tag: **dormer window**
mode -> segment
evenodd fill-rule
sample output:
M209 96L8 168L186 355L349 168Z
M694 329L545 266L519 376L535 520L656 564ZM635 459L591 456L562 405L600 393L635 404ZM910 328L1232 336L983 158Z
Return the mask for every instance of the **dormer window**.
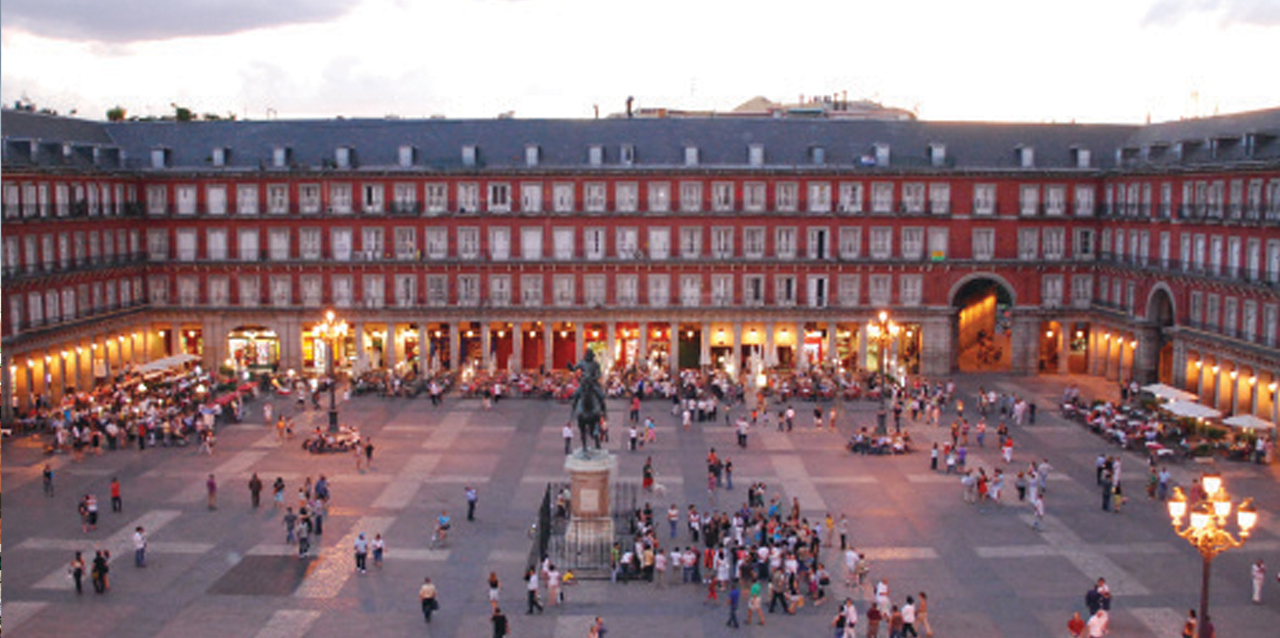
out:
M821 146L813 146L809 148L809 159L813 165L820 166L825 164L825 148Z
M401 145L398 150L398 163L400 167L405 168L413 167L416 151L415 147L411 145Z
M1035 168L1035 159L1034 148L1029 146L1020 146L1017 150L1020 168Z
M874 158L876 166L886 167L890 165L891 160L890 145L885 143L878 143L874 145Z
M946 145L941 143L934 143L929 146L930 165L934 167L945 167L947 159L946 154Z
M604 159L604 154L603 147L599 145L591 145L588 149L588 164L591 166L599 166L603 165Z
M748 153L749 165L752 167L763 167L765 162L765 149L763 144L751 144L748 148Z
M212 149L211 156L211 163L213 167L225 167L229 156L228 149L224 147L216 147Z
M170 150L164 147L159 147L151 149L151 167L154 169L163 169L167 167L169 158Z
M478 148L474 145L464 145L462 148L462 162L464 166L471 167L476 166L477 162Z
M620 145L620 163L625 166L630 166L634 164L635 158L635 149L633 145L628 144Z
M686 146L684 149L684 162L685 166L697 166L699 163L699 149L695 146Z
M284 146L277 146L273 148L272 161L272 166L275 168L284 168L288 167L291 157L291 148Z
M352 165L352 159L353 153L351 147L341 146L335 149L335 164L338 169L349 169Z
M1079 169L1088 169L1091 165L1091 150L1077 147L1072 149L1074 159L1075 167Z
M534 167L538 166L540 157L540 148L538 145L530 144L525 146L525 164L529 167Z

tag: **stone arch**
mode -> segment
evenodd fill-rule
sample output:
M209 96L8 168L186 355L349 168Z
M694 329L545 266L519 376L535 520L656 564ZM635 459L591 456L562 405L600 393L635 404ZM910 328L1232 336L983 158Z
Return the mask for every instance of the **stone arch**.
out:
M1174 301L1174 294L1165 282L1158 282L1149 290L1145 316L1147 321L1163 328L1176 325L1176 305Z
M993 272L973 272L962 277L951 287L948 297L949 305L953 307L959 307L964 298L963 294L973 289L973 285L985 281L990 281L997 284L997 288L1007 294L1007 299L1002 300L1010 307L1016 306L1017 294L1015 287L1003 277Z

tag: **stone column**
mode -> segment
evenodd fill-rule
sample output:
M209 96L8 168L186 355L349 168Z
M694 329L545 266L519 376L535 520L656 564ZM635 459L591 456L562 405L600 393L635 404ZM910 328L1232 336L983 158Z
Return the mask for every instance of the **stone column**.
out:
M546 321L544 324L544 365L547 371L554 370L554 336L553 325L551 321Z
M796 363L792 366L797 370L807 370L809 365L804 353L805 329L805 325L803 321L795 323L795 331L793 339L793 359Z
M6 352L0 355L0 402L0 421L7 425L11 423L14 417L12 406L15 395L13 385L15 376L11 368L11 358Z
M481 329L482 355L482 364L487 371L494 364L494 359L492 355L492 325L488 320L480 322Z
M1173 347L1173 361L1172 380L1174 387L1185 390L1187 382L1186 377L1186 346L1180 341L1175 341Z
M868 359L868 335L867 324L865 321L860 324L857 335L857 350L856 367L858 371L867 369ZM924 353L930 352L931 346L927 341L924 345ZM948 332L948 341L950 338L950 332Z
M711 324L705 321L701 324L700 337L700 366L707 366L712 364L711 353Z
M1206 395L1206 377L1210 372L1205 363L1203 356L1203 352L1199 352L1198 357L1199 366L1197 369L1197 396L1200 401L1207 399Z
M185 351L182 347L182 326L180 322L172 322L170 325L170 331L172 335L172 354L176 355L185 353Z
M430 371L430 348L429 333L427 329L427 325L425 321L419 320L418 327L418 361L420 374L425 375Z
M736 321L732 323L733 331L733 336L731 354L731 359L734 370L734 377L740 380L744 380L747 378L743 369L743 361L741 356L742 344L742 334L743 326L741 321Z
M774 332L775 328L773 322L765 322L764 333L765 340L764 347L764 366L767 368L777 365L778 360L774 337Z
M1271 407L1270 416L1270 421L1280 427L1280 401L1276 392L1271 389L1271 385L1280 380L1280 372L1273 370L1270 376L1271 380L1267 388L1269 398ZM1274 436L1272 441L1275 442Z
M302 370L301 343L302 339L301 324L297 318L290 318L282 322L282 330L277 334L280 341L280 367L284 369Z
M669 356L668 361L669 373L673 379L679 377L679 363L680 345L679 322L671 322L669 325Z
M922 335L921 374L927 377L937 378L951 374L954 359L952 323L955 319L954 314L944 318L929 318L923 321L921 327ZM865 357L865 346L860 349ZM861 331L865 334L865 325Z
M584 324L580 321L575 321L575 338L574 361L578 361L582 356L585 351L585 343Z
M354 342L357 353L356 368L360 371L365 371L369 369L369 363L367 351L365 345L365 327L363 321L358 321L351 324L354 337Z
M1016 375L1024 375L1033 374L1037 371L1038 353L1035 346L1038 342L1039 321L1037 317L1021 316L1015 316L1011 333L1010 355L1011 359L1011 372Z
M637 365L642 362L647 366L648 362L647 358L648 354L647 341L648 341L649 325L647 322L641 321L638 325Z
M383 364L386 370L391 371L395 370L397 359L397 341L396 337L397 325L394 321L388 321L385 325L385 337L383 347Z
M616 368L618 360L616 342L616 335L617 329L616 322L611 320L606 323L606 344L608 361L611 369Z
M1228 392L1230 392L1230 414L1234 415L1239 414L1239 405L1240 385L1243 381L1239 373L1239 365L1233 365L1233 369L1228 375L1229 382L1228 387Z
M1069 322L1060 322L1058 338L1058 368L1057 373L1063 375L1069 374L1069 366L1071 335L1070 334L1071 329Z
M449 366L451 371L458 371L460 366L460 339L461 339L459 322L451 320L448 324L449 332L449 345L450 349L449 356Z
M512 359L514 363L511 368L517 371L523 370L523 348L524 332L522 323L518 322L513 322L512 347Z
M823 362L835 365L837 361L838 341L837 332L838 334L838 324L832 320L827 323L827 341L825 353L826 355Z

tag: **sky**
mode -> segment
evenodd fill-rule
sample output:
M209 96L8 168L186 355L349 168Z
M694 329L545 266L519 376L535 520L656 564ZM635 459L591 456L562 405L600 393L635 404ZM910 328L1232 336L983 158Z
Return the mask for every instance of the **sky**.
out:
M1276 42L1280 42L1280 0L966 0L643 0L45 0L5 0L0 6L0 98L7 107L20 100L92 120L118 104L137 117L172 114L174 104L204 113L258 120L271 118L404 117L490 118L509 112L520 118L586 118L624 111L628 95L637 106L726 111L757 95L787 103L804 96L842 94L915 110L922 119L1054 122L1124 122L1159 121L1280 106L1280 84L1275 81Z

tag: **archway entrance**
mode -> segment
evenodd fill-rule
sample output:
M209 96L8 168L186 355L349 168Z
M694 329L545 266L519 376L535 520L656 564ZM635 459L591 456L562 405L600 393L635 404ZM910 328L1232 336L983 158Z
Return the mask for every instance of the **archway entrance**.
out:
M1147 320L1156 326L1155 335L1156 341L1152 346L1158 354L1156 360L1156 368L1154 376L1158 382L1173 385L1174 381L1173 362L1173 339L1168 333L1175 324L1174 305L1168 290L1163 288L1158 288L1152 292L1148 303ZM1148 377L1150 371L1142 370L1137 377Z
M1014 300L1010 290L998 280L990 277L976 277L964 283L953 295L952 306L959 310L956 326L957 367L964 372L1008 371L1011 367L1011 332L1012 324L1010 313Z

